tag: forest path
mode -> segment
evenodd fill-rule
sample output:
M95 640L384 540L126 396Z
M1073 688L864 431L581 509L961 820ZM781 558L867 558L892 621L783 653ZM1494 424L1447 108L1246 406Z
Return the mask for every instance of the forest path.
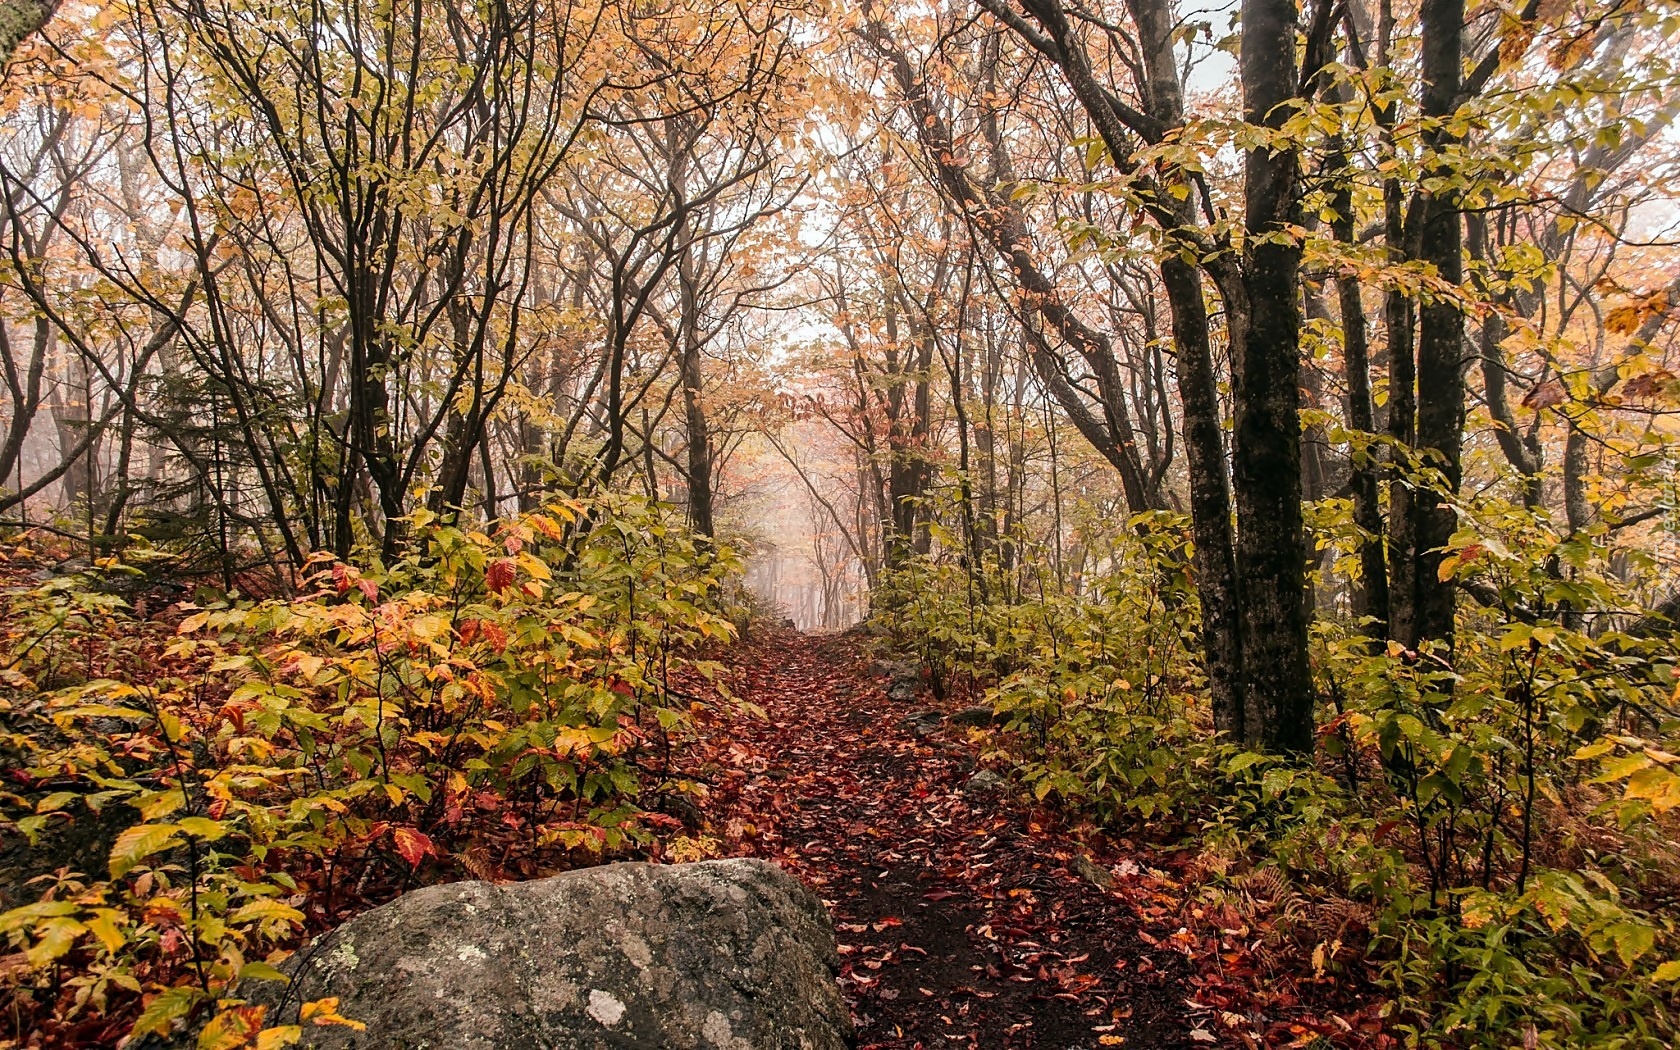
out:
M1193 993L1185 948L1173 942L1177 907L1147 907L1154 877L1130 860L1108 858L1121 877L1113 890L1102 890L1069 867L1093 870L1080 843L1042 827L1009 791L964 790L977 765L968 730L954 725L920 737L905 722L906 714L930 709L925 696L907 702L888 698L886 677L872 674L854 636L805 636L787 630L739 647L731 688L769 717L733 716L707 727L708 745L728 770L706 803L708 820L732 853L774 859L815 889L831 910L842 949L842 983L864 1048L965 1047L1076 1048L1205 1046L1214 1041L1185 1003Z

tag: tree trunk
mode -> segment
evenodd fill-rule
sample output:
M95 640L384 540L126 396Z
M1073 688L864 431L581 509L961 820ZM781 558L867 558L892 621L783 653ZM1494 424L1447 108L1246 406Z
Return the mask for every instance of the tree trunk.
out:
M1389 617L1388 571L1383 542L1383 527L1374 439L1376 426L1370 380L1370 355L1361 284L1357 276L1347 269L1337 275L1337 292L1343 343L1343 363L1347 389L1347 412L1350 429L1356 433L1351 451L1352 471L1350 479L1356 525L1359 529L1360 578L1355 593L1355 613L1372 621L1365 629L1374 639L1386 636ZM1347 246L1354 242L1354 220L1350 186L1344 181L1335 190L1331 206L1336 215L1332 225L1336 240Z
M1242 607L1231 522L1231 506L1222 418L1201 272L1177 254L1168 254L1160 261L1160 271L1170 310L1189 479L1196 585L1202 613L1202 643L1216 728L1236 739L1246 738L1243 687L1243 643L1240 612ZM1148 113L1167 128L1183 122L1183 95L1172 44L1175 21L1166 3L1132 2L1146 74ZM1195 222L1186 196L1177 213L1178 224L1187 226Z
M699 331L697 283L694 268L692 240L685 234L681 257L677 266L681 316L678 321L680 382L682 387L687 443L686 464L688 504L691 523L698 536L711 538L714 534L713 462L710 428L704 409L701 343Z
M1303 569L1300 455L1299 268L1302 250L1288 230L1299 224L1299 160L1297 151L1288 147L1249 150L1244 163L1247 239L1243 269L1244 304L1226 302L1228 316L1246 310L1246 325L1231 325L1244 334L1236 385L1236 417L1233 444L1233 488L1237 519L1237 560L1242 599L1245 738L1277 751L1304 754L1314 745L1312 683L1307 658L1307 615ZM1246 121L1277 129L1286 118L1297 89L1296 12L1290 0L1243 0L1240 68Z
M1424 299L1419 313L1417 446L1442 475L1442 492L1432 487L1417 489L1412 511L1415 558L1413 635L1408 645L1431 639L1452 645L1456 587L1452 581L1438 578L1444 549L1456 528L1456 515L1449 501L1458 491L1462 470L1462 438L1465 408L1463 317L1455 301L1437 293ZM1453 137L1442 124L1456 109L1461 77L1464 0L1424 0L1421 8L1423 85L1421 105L1426 141L1437 150L1449 144ZM1419 257L1433 268L1441 281L1457 286L1463 279L1462 219L1454 191L1425 192L1418 235Z
M58 0L0 0L0 67L9 60L17 46L30 36L42 29L58 7Z

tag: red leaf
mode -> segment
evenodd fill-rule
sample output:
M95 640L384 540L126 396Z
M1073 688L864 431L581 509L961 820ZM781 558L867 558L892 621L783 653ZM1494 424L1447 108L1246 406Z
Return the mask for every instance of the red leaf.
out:
M407 827L399 827L393 830L393 839L399 854L416 869L426 855L437 855L437 850L429 838L417 830Z
M356 585L360 590L369 603L377 602L378 590L377 584L370 580L363 578L356 581Z
M331 570L331 576L338 595L346 594L350 586L350 570L344 563L335 563Z
M492 560L487 567L485 573L486 586L492 593L499 594L512 585L516 574L516 563L510 558Z

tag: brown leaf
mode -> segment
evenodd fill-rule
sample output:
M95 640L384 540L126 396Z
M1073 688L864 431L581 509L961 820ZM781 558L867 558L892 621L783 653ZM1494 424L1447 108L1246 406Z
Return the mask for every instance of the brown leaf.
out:
M1660 369L1656 371L1629 378L1623 388L1623 395L1628 398L1643 400L1674 396L1680 393L1680 384L1673 373L1666 369Z
M1522 401L1523 406L1533 409L1537 409L1553 407L1563 403L1567 398L1567 394L1561 382L1553 380L1539 385L1529 392Z
M1620 335L1633 335L1650 317L1659 316L1668 310L1669 304L1666 290L1660 289L1645 295L1632 297L1625 303L1609 310L1605 316L1605 326L1608 331Z

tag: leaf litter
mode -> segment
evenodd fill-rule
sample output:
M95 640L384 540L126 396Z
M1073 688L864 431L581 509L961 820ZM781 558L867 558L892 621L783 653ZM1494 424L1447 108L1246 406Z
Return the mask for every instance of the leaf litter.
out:
M886 680L870 674L855 636L807 636L782 632L737 646L730 688L765 713L717 715L699 731L713 781L702 806L709 833L722 835L718 852L772 859L813 887L831 911L839 940L841 985L853 1012L861 1048L1016 1047L1390 1046L1374 1008L1314 986L1311 973L1281 973L1262 965L1236 929L1220 930L1169 869L1173 857L1124 851L1089 828L1070 827L1064 814L1018 802L1010 793L964 792L977 764L968 729L952 727L920 737L905 720L915 704L889 699ZM1349 1010L1346 1017L1321 1008L1326 998Z

